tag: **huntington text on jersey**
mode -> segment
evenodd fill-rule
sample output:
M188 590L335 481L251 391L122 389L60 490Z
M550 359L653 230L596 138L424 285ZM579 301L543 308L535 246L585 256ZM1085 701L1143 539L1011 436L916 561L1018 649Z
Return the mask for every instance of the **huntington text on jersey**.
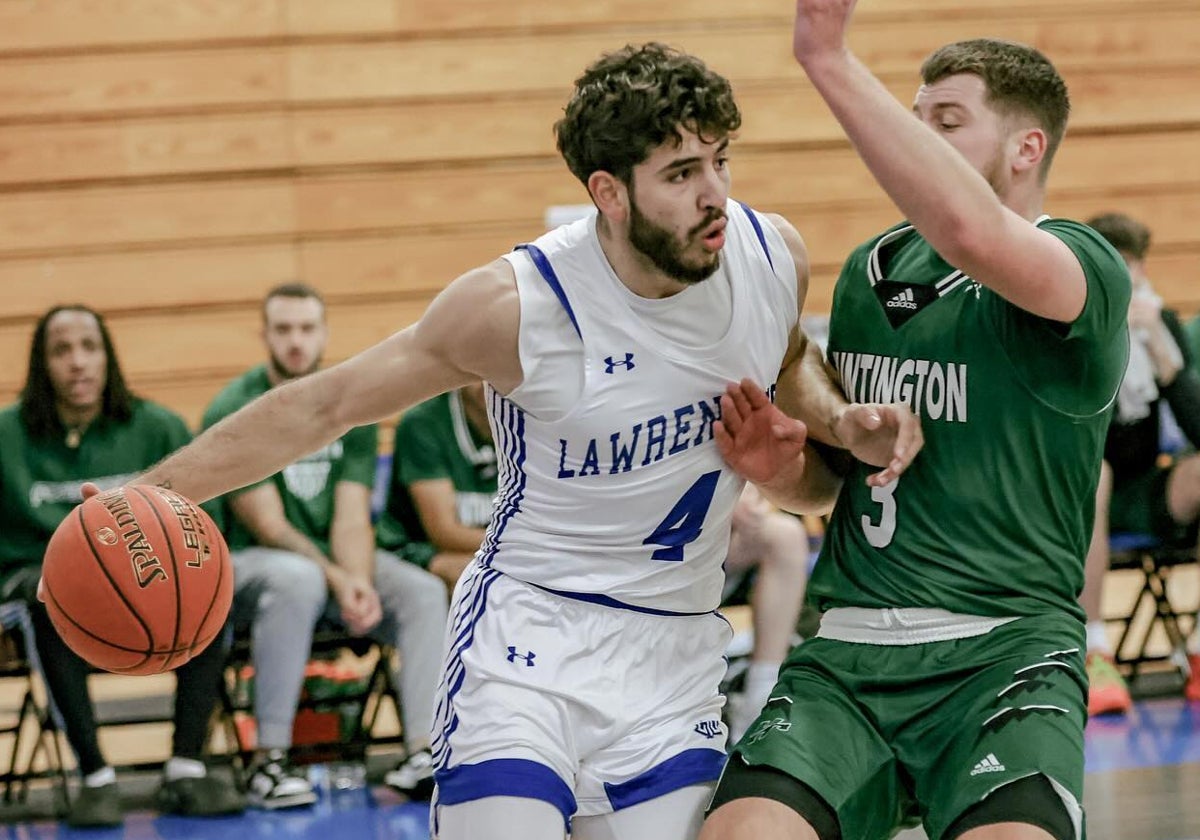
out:
M968 367L964 364L851 352L832 352L829 357L839 374L848 398L853 401L886 403L895 402L908 404L915 414L934 420L962 423L967 422L967 389Z

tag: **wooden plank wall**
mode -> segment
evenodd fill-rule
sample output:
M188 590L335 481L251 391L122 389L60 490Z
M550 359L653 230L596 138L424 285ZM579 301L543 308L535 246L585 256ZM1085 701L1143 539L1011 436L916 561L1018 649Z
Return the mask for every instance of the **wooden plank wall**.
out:
M411 322L448 279L539 233L546 206L587 200L554 152L551 129L576 74L600 52L631 42L660 39L697 53L736 83L746 120L733 157L736 195L758 207L787 214L807 237L815 263L809 312L825 311L838 263L853 245L894 220L895 214L789 56L791 4L780 0L671 0L524 0L429 3L409 0L1 0L0 22L0 398L10 399L21 385L32 322L50 304L80 300L108 312L128 375L137 389L174 407L194 423L220 384L261 358L256 307L265 288L301 277L327 292L335 361ZM903 102L912 98L920 58L945 41L982 35L1020 39L1045 49L1068 78L1075 105L1070 134L1053 172L1050 211L1075 217L1121 208L1148 221L1157 237L1150 269L1167 301L1189 314L1200 309L1200 225L1200 96L1200 4L1186 0L862 0L852 45Z

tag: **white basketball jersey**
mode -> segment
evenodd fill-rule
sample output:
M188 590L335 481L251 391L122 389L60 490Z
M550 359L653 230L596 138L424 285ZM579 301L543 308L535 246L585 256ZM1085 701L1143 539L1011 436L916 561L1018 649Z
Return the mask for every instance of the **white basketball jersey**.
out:
M515 270L521 306L520 344L525 380L506 398L489 389L492 424L500 466L496 511L477 559L481 565L558 593L611 605L664 613L699 613L714 610L719 604L732 510L743 481L725 466L713 438L713 425L720 415L719 398L728 383L749 377L771 392L798 316L795 264L773 224L731 200L720 268L703 283L727 285L726 304L704 315L712 321L696 334L717 337L710 342L680 342L677 331L659 330L617 278L600 248L593 217L557 229L507 256ZM579 399L557 412L538 411L536 395L554 394L556 385ZM555 357L555 364L537 364L542 357Z

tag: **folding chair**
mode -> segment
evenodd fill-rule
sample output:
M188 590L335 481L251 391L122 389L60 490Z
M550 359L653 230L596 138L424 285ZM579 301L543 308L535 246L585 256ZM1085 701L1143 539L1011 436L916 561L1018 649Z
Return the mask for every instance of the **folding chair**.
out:
M1194 545L1174 545L1165 543L1153 535L1132 533L1112 533L1110 537L1110 570L1140 572L1141 584L1128 610L1105 620L1120 625L1121 633L1115 651L1115 661L1131 680L1136 679L1145 664L1168 661L1182 680L1186 681L1189 675L1186 641L1195 624L1195 609L1182 609L1172 602L1169 584L1171 571L1177 566L1196 562ZM1168 653L1151 654L1148 650L1155 627L1164 631L1169 647Z
M392 678L392 664L396 655L393 648L368 638L347 635L343 630L321 623L313 634L310 659L317 660L335 657L345 649L360 658L375 653L375 662L365 680L351 693L342 693L330 698L301 698L297 712L350 708L353 712L348 731L322 741L292 746L293 757L299 762L321 760L329 756L361 759L369 745L400 742L400 736L379 736L373 732L384 702L390 700L399 719L400 705L399 694ZM221 710L229 742L244 769L253 755L254 747L238 723L238 715L252 714L252 702L238 691L240 671L251 662L251 640L240 635L235 638L226 662L226 676L221 689Z
M34 674L41 675L41 667L33 637L33 630L26 604L20 601L0 602L0 679L18 680L21 684L21 698L11 721L0 727L0 735L12 735L13 741L5 770L0 776L0 783L4 784L3 803L26 802L31 779L50 777L55 780L56 791L65 809L67 802L67 783L60 743L56 735L60 729L50 707L39 702L34 690ZM23 755L24 735L31 726L36 732L32 748L27 756ZM45 769L39 771L34 769L40 756Z

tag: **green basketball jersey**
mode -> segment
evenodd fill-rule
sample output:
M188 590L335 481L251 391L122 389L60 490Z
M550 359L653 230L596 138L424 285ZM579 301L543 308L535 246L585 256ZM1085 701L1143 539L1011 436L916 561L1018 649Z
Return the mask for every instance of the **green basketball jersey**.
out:
M921 418L926 445L907 471L888 488L868 488L864 478L876 469L856 462L846 477L808 592L821 610L839 606L940 608L963 614L1009 616L1064 610L1083 618L1077 602L1094 512L1094 496L1107 426L1128 353L1127 312L1131 284L1123 261L1099 235L1082 224L1058 219L1041 221L1041 227L1061 239L1077 255L1087 278L1087 302L1081 315L1070 325L1057 324L1019 309L947 264L909 225L897 226L854 252L843 268L833 299L828 354L852 402L907 402Z
M335 488L339 481L351 481L373 488L378 444L376 425L355 427L327 446L286 467L280 472L251 487L256 487L268 482L273 483L279 493L288 522L328 554L330 529L333 521ZM265 366L257 366L233 381L219 393L205 411L202 425L207 428L268 391L271 386ZM230 548L235 550L256 544L254 538L235 516L228 515L226 535ZM251 488L243 488L232 495Z
M183 420L176 414L150 401L135 400L131 418L123 423L101 416L88 426L75 447L68 446L62 437L32 438L20 416L19 403L0 410L0 577L13 568L41 563L47 543L57 526L81 500L82 483L92 482L107 490L127 482L188 442L191 436Z
M490 521L493 500L497 492L497 457L490 438L478 434L468 421L458 392L450 392L433 398L405 412L397 426L387 504L377 528L378 541L383 548L396 549L407 543L428 541L427 535L408 490L409 485L421 480L447 479L452 482L459 522L468 527L485 528Z

